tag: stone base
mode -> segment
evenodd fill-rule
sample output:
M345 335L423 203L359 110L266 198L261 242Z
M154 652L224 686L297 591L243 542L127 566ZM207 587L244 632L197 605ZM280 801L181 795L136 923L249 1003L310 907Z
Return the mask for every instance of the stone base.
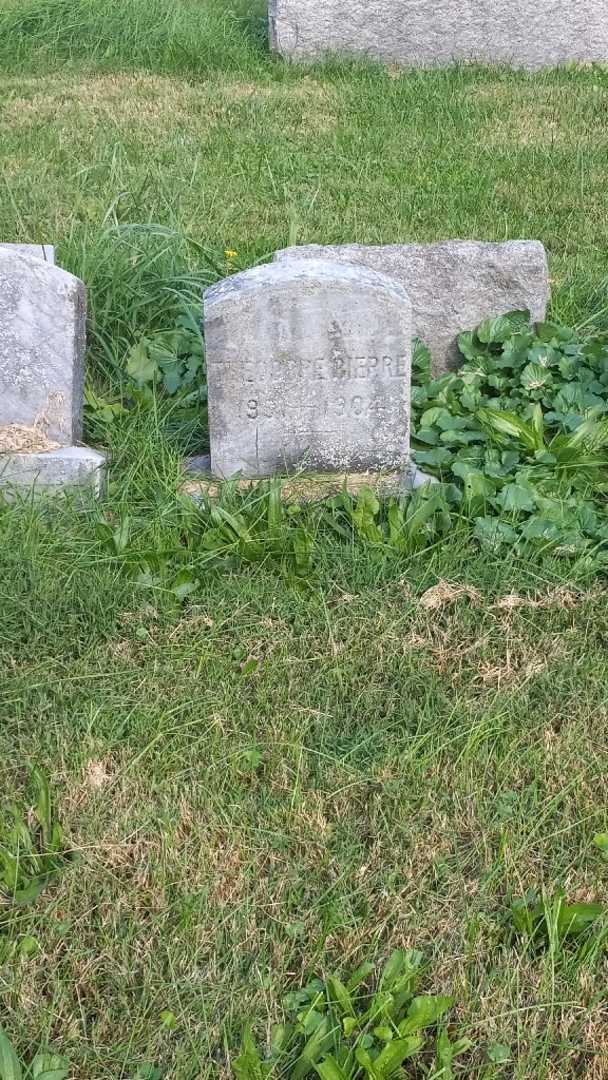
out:
M103 493L105 482L105 456L97 451L86 447L71 446L43 452L10 453L0 456L0 491L5 498L30 488L35 493L54 493L74 489L89 489L98 497Z
M406 472L385 472L302 474L281 478L281 496L285 501L316 502L336 495L345 490L356 497L364 488L371 488L379 498L386 498L416 490L427 483L437 483L436 479L422 472L412 464ZM210 473L210 455L202 455L185 460L186 480L182 488L183 492L195 498L205 497L215 500L220 497L223 485L236 483L240 492L246 493L265 481L258 478L235 477L232 481L221 480Z

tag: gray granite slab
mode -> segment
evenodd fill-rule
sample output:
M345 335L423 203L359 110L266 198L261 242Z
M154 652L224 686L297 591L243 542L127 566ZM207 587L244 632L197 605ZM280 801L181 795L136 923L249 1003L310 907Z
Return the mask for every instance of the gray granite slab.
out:
M32 491L36 493L48 493L55 494L64 490L83 488L89 489L98 496L103 493L105 478L105 458L103 454L87 447L70 446L50 451L0 455L0 489L3 497L9 497L16 492Z
M471 329L487 318L499 316L513 310L529 310L535 321L544 319L550 295L548 263L544 246L536 241L516 240L503 243L451 240L442 243L371 246L353 244L333 246L310 245L282 250L274 256L278 262L324 258L366 267L383 273L405 289L412 302L414 332L431 350L434 374L439 374L458 363L457 336L461 331Z
M406 66L421 67L450 64L455 61L475 61L493 64L502 64L534 70L574 62L608 62L608 12L606 0L442 0L270 0L269 15L271 46L285 57L310 61L329 53L363 56Z

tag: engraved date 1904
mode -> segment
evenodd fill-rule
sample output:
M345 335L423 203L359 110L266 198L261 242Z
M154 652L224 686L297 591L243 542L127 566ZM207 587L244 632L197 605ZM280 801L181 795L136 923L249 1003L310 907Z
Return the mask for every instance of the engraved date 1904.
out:
M320 409L318 404L302 404L298 410L294 410L284 403L278 406L272 406L253 396L245 401L245 412L246 418L253 421L279 419L283 419L295 411L301 411L302 418L317 419L334 419L375 417L379 415L382 403L376 399L369 399L359 395L354 395L350 397L338 397L326 403Z

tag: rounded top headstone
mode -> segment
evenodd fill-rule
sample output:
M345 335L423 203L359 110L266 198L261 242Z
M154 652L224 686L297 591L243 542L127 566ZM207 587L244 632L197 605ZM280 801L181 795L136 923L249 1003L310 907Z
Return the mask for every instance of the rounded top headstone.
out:
M237 274L206 291L204 308L212 471L219 476L266 476L301 469L324 472L398 469L407 466L409 447L409 402L411 367L411 304L404 286L375 270L323 258L270 264Z

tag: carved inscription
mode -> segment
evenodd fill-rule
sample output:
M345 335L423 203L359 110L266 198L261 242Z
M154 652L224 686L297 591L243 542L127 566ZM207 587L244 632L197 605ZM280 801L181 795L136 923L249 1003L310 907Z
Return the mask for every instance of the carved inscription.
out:
M322 471L399 469L408 459L411 306L407 293L383 275L354 266L313 260L304 265L268 264L236 276L210 290L205 299L205 331L209 394L209 415L212 467L219 475L265 476L303 467Z
M331 356L312 359L299 357L274 358L266 367L263 377L272 379L309 381L328 381L366 380L376 377L402 379L408 377L408 357L404 355L395 357L380 352L377 356L346 356L337 353ZM261 374L252 360L234 362L234 368L238 367L239 376L246 382L258 382Z
M400 381L408 377L408 357L404 355L394 357L380 350L377 355L356 356L334 355L317 359L297 357L275 358L265 366L262 379L249 360L239 366L238 376L250 389L250 395L242 403L241 418L256 423L267 420L295 421L300 428L317 428L324 423L342 419L381 418L384 403L373 391L379 378ZM310 388L310 399L302 401L301 383L306 383ZM335 390L336 383L344 385L344 393L336 395ZM275 392L277 382L281 385L283 392L278 398ZM330 383L331 393L323 390L322 383ZM290 400L290 389L294 390L294 401ZM346 387L352 383L352 393Z

